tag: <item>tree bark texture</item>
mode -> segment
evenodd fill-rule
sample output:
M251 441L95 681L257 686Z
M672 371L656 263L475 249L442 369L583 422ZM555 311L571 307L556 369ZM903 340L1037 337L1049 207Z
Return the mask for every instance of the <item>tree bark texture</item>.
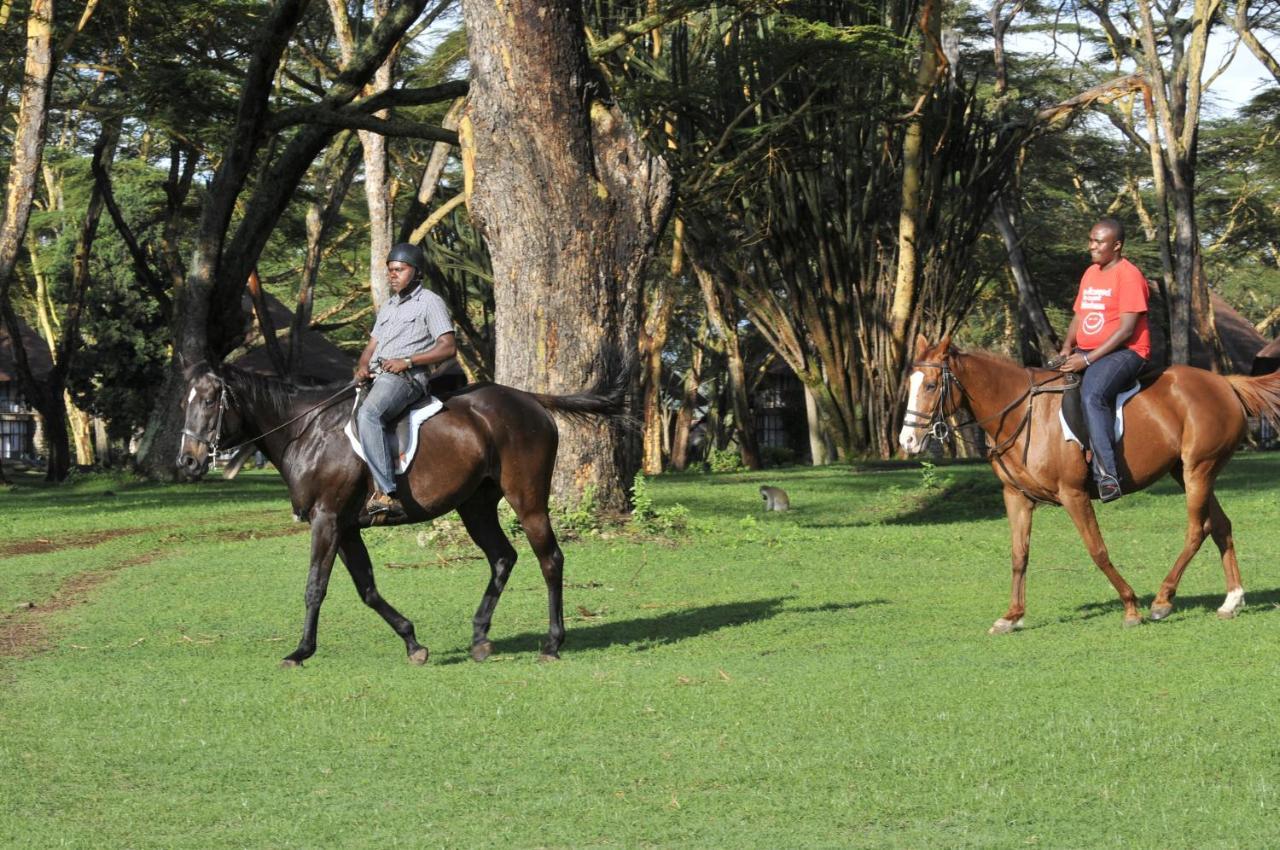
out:
M661 401L663 367L662 356L668 336L675 303L672 293L661 287L653 287L650 292L640 340L642 405L643 409L642 454L642 470L645 475L657 475L663 471L663 440L665 425Z
M471 213L491 252L495 293L496 381L539 392L575 392L605 376L619 359L634 358L639 334L641 281L672 204L672 184L664 162L649 152L609 97L605 83L588 63L580 4L566 0L462 0L471 67L470 99L460 127ZM619 427L560 422L561 439L552 492L562 501L577 502L589 487L605 509L625 509L629 482L639 464L639 446Z

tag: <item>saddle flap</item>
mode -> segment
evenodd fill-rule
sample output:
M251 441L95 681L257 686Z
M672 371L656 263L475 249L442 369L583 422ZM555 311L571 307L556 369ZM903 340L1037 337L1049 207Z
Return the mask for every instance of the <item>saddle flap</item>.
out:
M1088 449L1089 433L1080 396L1080 383L1064 391L1059 411L1059 418L1064 440L1075 442L1084 449ZM1138 381L1117 396L1115 406L1114 440L1118 442L1124 433L1123 412L1124 405L1147 385Z
M402 474L407 471L416 453L420 428L421 424L444 409L443 402L434 396L428 395L410 405L397 420L395 429L387 435L389 447L396 460L396 474ZM353 450L361 460L368 463L357 432L355 415L364 396L364 392L357 392L356 400L344 429Z

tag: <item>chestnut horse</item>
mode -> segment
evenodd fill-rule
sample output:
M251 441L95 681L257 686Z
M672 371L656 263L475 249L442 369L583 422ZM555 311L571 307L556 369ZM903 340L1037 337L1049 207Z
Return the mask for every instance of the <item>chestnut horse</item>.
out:
M623 378L619 375L588 392L564 396L530 393L491 383L470 385L446 396L444 409L421 425L418 454L406 473L397 477L398 493L407 515L393 524L425 521L456 509L471 537L489 560L492 575L473 620L472 659L483 661L494 650L488 634L493 613L517 557L497 515L498 500L505 497L515 512L540 564L548 593L549 631L540 658L556 659L565 635L562 607L563 556L549 521L548 502L559 433L548 410L574 417L620 417ZM253 444L268 457L287 482L295 518L311 524L310 565L305 596L305 617L300 645L281 662L284 667L297 666L315 653L318 618L336 555L342 559L364 603L377 612L403 640L411 663L425 664L429 651L417 642L413 625L382 598L375 586L372 563L360 532L372 523L363 508L373 486L367 466L354 452L342 429L351 415L353 386L306 389L229 366L214 367L203 363L186 368L185 426L177 464L192 480L204 474L220 446Z
M1090 500L1098 495L1079 446L1063 439L1058 417L1065 376L1055 371L1027 368L989 352L961 352L946 339L933 346L922 336L917 339L907 410L899 441L907 454L920 452L928 435L947 431L946 418L965 408L990 439L990 463L1003 485L1003 495L1012 538L1012 589L1009 609L988 631L995 635L1022 628L1025 611L1025 575L1034 507L1043 502L1065 506L1093 559L1115 588L1124 606L1125 626L1142 623L1136 596L1111 561ZM1244 600L1230 522L1213 492L1215 479L1245 437L1248 414L1280 420L1280 373L1259 377L1223 376L1187 366L1172 366L1124 406L1124 435L1118 453L1121 485L1126 493L1147 487L1168 473L1186 493L1187 526L1184 546L1150 606L1153 621L1169 616L1184 569L1210 534L1220 550L1228 593L1217 615L1231 619L1243 605Z

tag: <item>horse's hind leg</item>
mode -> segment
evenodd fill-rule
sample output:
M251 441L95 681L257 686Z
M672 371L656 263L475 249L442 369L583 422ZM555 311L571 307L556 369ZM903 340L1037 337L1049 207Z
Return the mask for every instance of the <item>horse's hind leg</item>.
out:
M1233 618L1244 603L1244 594L1234 547L1231 522L1221 507L1212 491L1212 483L1217 470L1209 465L1185 475L1175 472L1174 477L1186 492L1188 524L1184 547L1171 570L1162 583L1156 598L1152 604L1151 615L1154 620L1165 619L1172 611L1172 603L1184 571L1203 543L1206 536L1212 536L1220 551L1228 594L1218 612L1219 617L1226 619Z
M363 602L379 614L404 641L409 661L417 665L425 664L429 655L428 650L417 642L413 623L383 599L376 587L371 560L358 528L350 528L343 533L339 553Z
M482 661L492 655L493 647L488 635L493 614L517 559L517 554L502 528L497 512L497 494L481 492L456 508L469 534L484 553L491 566L491 578L473 618L473 638L470 653L473 660Z
M538 559L547 589L548 599L549 630L547 640L542 649L539 660L559 659L559 649L566 635L563 618L563 571L564 557L551 526L548 511L544 507L539 510L521 513L521 522L533 550Z
M1064 499L1063 503L1077 528L1093 561L1109 580L1117 592L1124 607L1124 625L1127 627L1141 624L1142 618L1137 605L1137 597L1129 584L1125 581L1111 561L1104 541L1102 537L1092 505L1087 495L1082 490Z

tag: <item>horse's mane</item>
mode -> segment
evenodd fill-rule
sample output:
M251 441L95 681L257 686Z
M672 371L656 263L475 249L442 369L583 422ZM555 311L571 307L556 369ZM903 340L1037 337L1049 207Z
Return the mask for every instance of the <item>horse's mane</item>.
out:
M300 404L316 403L339 393L345 388L352 385L350 381L311 385L301 385L296 382L274 376L249 371L236 366L224 363L213 369L231 387L233 394L240 394L258 406L268 406L281 415L287 415ZM340 404L335 400L333 407L349 412L350 404Z

